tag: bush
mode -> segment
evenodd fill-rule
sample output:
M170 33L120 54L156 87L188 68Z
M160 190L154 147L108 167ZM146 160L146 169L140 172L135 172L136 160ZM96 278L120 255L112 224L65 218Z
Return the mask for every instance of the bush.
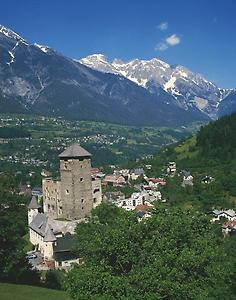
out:
M65 281L66 277L66 273L64 271L58 270L50 270L46 273L45 280L45 286L48 288L62 290L64 290Z

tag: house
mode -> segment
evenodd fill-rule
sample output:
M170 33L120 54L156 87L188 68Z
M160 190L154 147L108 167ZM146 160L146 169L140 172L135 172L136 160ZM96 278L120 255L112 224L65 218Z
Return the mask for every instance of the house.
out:
M176 172L176 162L169 162L167 166L167 174L171 176L174 176Z
M181 185L183 187L189 186L193 186L193 176L190 174L191 173L185 170L182 170L178 175L182 177L183 177L183 181Z
M38 197L39 198L43 197L43 195L42 188L40 187L36 187L32 189L32 195Z
M162 178L146 178L145 180L147 181L150 187L156 187L156 189L159 185L161 186L165 186L166 184L166 180Z
M236 236L236 220L230 220L228 221L222 225L222 232L224 236L230 235L229 234L234 236L235 234Z
M178 174L178 176L180 176L184 178L187 178L190 174L191 176L190 172L189 172L185 170L181 170Z
M223 217L230 221L236 220L236 212L234 210L228 209L230 210L213 210L212 213L213 219L212 217L212 222L219 221Z
M155 201L161 200L161 192L159 191L143 191L141 192L137 192L132 194L130 198L128 198L121 200L118 204L118 206L125 208L126 207L133 207L134 210L136 206L141 205L150 205Z
M122 169L118 170L114 170L113 174L117 175L121 175L128 180L129 179L129 175L130 171L129 169Z
M101 170L98 168L91 168L91 174L93 177L97 177L97 174L101 173Z
M30 241L35 247L35 250L39 251L42 255L45 265L49 265L52 267L62 268L67 266L68 267L73 263L77 262L78 264L80 258L75 256L71 253L72 245L72 240L75 228L77 223L72 224L68 224L68 222L55 220L52 219L45 214L39 212L40 205L39 205L35 196L33 196L28 207L28 225L29 229ZM70 240L70 248L68 248L69 243L68 240ZM66 257L67 258L63 260L62 257Z
M126 182L124 177L120 175L109 174L111 175L106 175L102 182L104 186L105 185L120 186L121 186L125 184Z
M144 176L145 174L145 172L143 168L139 168L132 170L130 173L130 179L133 180L137 180L140 176Z
M80 264L83 262L81 257L72 252L71 249L73 249L74 243L74 236L69 233L67 233L62 237L57 238L57 239L53 245L53 250L55 262L55 268L58 269L63 269L67 270L69 268L74 264Z
M41 172L41 176L45 177L49 177L53 175L52 174L50 171L46 170L43 169Z
M104 202L108 202L115 203L120 202L125 199L125 194L120 191L115 191L113 192L109 192L103 193L103 200Z
M140 221L151 216L151 213L154 207L152 206L154 205L137 205L135 208L136 214L137 212L138 220Z

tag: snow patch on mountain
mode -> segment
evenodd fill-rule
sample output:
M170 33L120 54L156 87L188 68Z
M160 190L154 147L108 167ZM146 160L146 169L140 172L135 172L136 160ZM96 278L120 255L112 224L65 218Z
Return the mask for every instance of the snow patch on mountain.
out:
M177 105L187 110L194 107L209 115L210 117L215 118L217 114L217 108L219 104L226 96L229 92L229 90L220 89L213 83L205 79L202 75L194 73L182 66L178 65L172 66L158 58L154 58L150 60L143 60L135 59L124 63L122 60L116 59L110 62L103 54L94 54L81 59L79 62L91 68L107 73L119 74L125 77L148 90L151 85L151 91L153 94L153 86L160 87L173 96L176 100L176 105Z
M7 28L2 25L0 25L0 33L1 33L8 37L12 39L25 41L25 39L24 39L19 35L15 32Z
M41 45L36 43L34 43L34 47L35 46L41 50L42 52L47 53L51 50L50 49L48 46Z

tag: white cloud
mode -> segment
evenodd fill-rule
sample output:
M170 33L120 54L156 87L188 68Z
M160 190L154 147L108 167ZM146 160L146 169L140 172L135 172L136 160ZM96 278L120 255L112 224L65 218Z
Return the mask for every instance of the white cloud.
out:
M155 48L155 51L164 51L168 49L170 47L172 47L178 45L181 41L181 37L176 34L172 34L172 35L168 37L163 41L157 44Z
M166 38L166 40L165 40L168 45L173 46L177 45L181 42L181 38L175 34L172 35Z
M156 27L162 31L169 29L168 28L168 22L163 22L161 23Z
M164 42L160 42L162 43L157 44L155 48L155 51L164 51L168 49L168 45Z

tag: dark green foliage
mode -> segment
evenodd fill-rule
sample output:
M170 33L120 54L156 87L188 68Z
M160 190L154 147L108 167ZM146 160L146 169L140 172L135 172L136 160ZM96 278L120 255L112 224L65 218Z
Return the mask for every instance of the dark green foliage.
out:
M66 276L65 272L60 270L48 270L45 277L45 287L49 288L54 289L64 290L64 288Z
M222 118L215 122L210 123L208 126L202 127L197 135L197 146L199 146L203 155L207 157L219 159L226 161L236 157L236 113Z
M84 300L95 299L127 299L131 300L152 299L235 299L233 293L234 283L231 277L234 273L234 262L229 254L231 247L225 247L225 241L220 238L214 225L211 224L206 216L192 209L191 211L166 206L157 208L153 216L145 221L139 223L134 214L114 207L110 205L103 205L93 211L93 216L89 223L79 224L77 230L77 250L84 258L84 265L73 269L68 275L67 288L72 298Z
M32 270L26 259L24 251L25 242L23 236L27 231L27 211L25 205L26 199L16 194L16 188L14 179L10 176L0 176L0 258L0 281L20 283L25 283L34 284L39 282L38 273Z
M228 208L235 209L236 185L236 134L236 112L230 116L224 117L201 128L197 134L195 139L193 136L186 140L167 147L159 152L155 158L145 163L152 164L152 169L147 171L147 175L151 177L157 177L165 175L166 171L166 167L169 161L175 161L177 164L177 171L184 170L190 171L194 178L193 183L193 187L183 188L181 185L182 181L182 177L175 176L175 178L167 178L167 186L162 189L163 197L172 204L184 206L196 206L207 212L213 208L225 209ZM202 183L202 179L207 175L214 178L213 182L206 184Z
M20 138L29 137L31 136L30 132L27 131L19 128L9 127L4 127L0 128L0 138Z

